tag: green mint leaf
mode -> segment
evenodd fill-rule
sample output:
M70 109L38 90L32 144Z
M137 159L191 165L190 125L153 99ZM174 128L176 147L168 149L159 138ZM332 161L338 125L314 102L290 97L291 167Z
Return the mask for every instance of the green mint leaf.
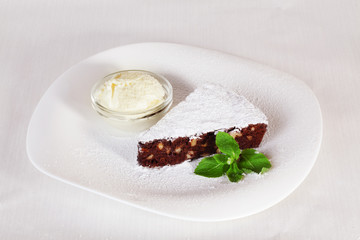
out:
M265 173L269 171L269 168L263 167L260 173L261 174Z
M227 155L221 154L217 154L213 156L217 162L218 161L219 161L224 163L228 165L230 165L235 161L232 158Z
M227 155L221 154L216 154L212 156L217 162L227 163L229 157Z
M245 168L241 168L241 169L245 174L249 174L254 172L253 171L249 169Z
M239 169L235 161L234 163L230 165L230 167L227 171L226 173L228 177L228 179L232 182L237 182L241 180L244 176L243 175L243 171Z
M196 168L194 172L195 174L206 177L210 178L214 178L222 176L227 170L228 168L228 164L227 166L226 162L218 161L213 157L207 157L203 159L202 159Z
M241 151L238 144L234 138L229 134L224 132L218 132L216 136L216 144L220 151L225 154L229 155L233 160L237 160L239 158Z
M220 163L224 164L223 171L223 173L227 173L226 172L229 168L230 167L228 162L230 158L229 156L221 154L216 154L212 156L218 163Z
M254 149L244 149L246 150L242 150L240 159L238 163L238 167L241 169L247 169L253 171L257 173L261 173L272 166L268 159L264 154L260 153Z

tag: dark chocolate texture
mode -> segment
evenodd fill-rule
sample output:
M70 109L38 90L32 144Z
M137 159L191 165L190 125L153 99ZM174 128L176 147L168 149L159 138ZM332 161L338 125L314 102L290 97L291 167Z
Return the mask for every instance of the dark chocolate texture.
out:
M181 163L187 160L191 160L215 154L218 150L215 144L215 131L211 132L208 132L194 138L184 137L180 137L171 140L165 139L157 139L149 142L143 143L140 142L138 146L138 162L141 166L148 167L158 167L168 165L172 165ZM240 130L233 128L231 128L224 131L227 132L235 138L241 149L251 148L255 148L259 146L266 131L267 125L262 123L258 124L251 124L247 127Z

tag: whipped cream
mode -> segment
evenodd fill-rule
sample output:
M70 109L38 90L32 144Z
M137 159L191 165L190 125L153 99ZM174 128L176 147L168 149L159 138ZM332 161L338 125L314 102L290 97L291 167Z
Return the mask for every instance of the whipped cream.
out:
M125 112L139 112L148 110L164 102L165 92L158 80L150 75L143 72L131 71L127 72L120 72L103 83L96 91L94 95L98 103L107 108L114 111Z

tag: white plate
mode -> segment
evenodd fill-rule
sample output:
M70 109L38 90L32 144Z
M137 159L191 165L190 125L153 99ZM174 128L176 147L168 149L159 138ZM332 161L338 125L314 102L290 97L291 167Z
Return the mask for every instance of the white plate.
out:
M322 122L319 104L310 89L302 82L289 75L241 58L209 50L175 44L161 43L141 43L114 48L91 57L74 66L56 80L41 99L33 115L28 129L27 142L27 149L30 160L43 173L73 185L134 206L164 215L190 220L209 221L227 220L246 216L259 212L276 204L295 190L308 174L315 162L320 146L322 134ZM175 105L196 87L207 82L219 83L242 94L265 112L269 119L269 126L260 150L270 157L273 166L267 174L259 176L255 174L246 176L243 182L235 184L229 182L226 178L210 179L197 176L193 172L198 161L188 162L175 166L149 170L138 166L136 161L137 147L136 137L130 136L119 136L119 132L107 125L90 106L90 89L95 82L107 74L124 69L143 69L161 74L168 78L174 87Z

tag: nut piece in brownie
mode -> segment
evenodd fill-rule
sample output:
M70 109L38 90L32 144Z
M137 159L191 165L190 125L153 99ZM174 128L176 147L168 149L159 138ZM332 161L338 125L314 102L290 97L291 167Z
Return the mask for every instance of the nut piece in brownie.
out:
M241 149L258 147L261 142L264 135L268 124L266 116L257 108L242 96L217 85L205 85L197 89L192 93L182 102L173 108L167 115L151 128L140 136L138 144L138 161L140 165L147 167L153 167L178 164L186 160L190 160L210 155L216 153L215 137L218 131L224 131L229 133L238 142Z

